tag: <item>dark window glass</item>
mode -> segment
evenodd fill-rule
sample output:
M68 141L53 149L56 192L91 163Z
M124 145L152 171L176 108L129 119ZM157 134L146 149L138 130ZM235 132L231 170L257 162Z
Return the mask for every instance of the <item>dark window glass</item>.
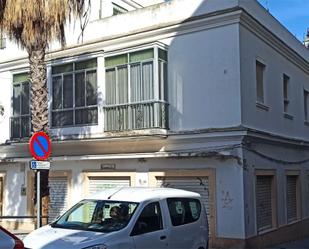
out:
M175 198L169 198L167 200L170 216L173 226L178 226L194 222L198 220L200 216L201 210L201 205L200 201L195 199Z
M56 112L53 112L52 115L52 125L55 127L59 127L73 125L73 111L60 111Z
M87 106L94 105L98 104L97 103L97 75L96 71L88 71L86 74L86 91L87 89L86 100Z
M63 102L64 108L69 108L73 107L73 76L71 75L65 75L63 78L64 82L63 83Z
M53 99L53 109L61 109L62 107L62 77L60 76L56 76L58 77L53 77L52 83L52 87L53 95L52 93Z
M21 85L19 84L17 84L13 86L13 114L14 116L19 115L21 114L20 109L21 102L19 101L21 101L20 97L21 93Z
M22 85L21 100L21 115L30 114L30 98L29 100L30 94L29 84L28 82L24 82Z
M164 229L163 228L162 218L160 206L159 202L155 202L149 204L144 208L137 221L133 229L131 236L133 236L152 232L160 230Z
M79 73L75 74L75 103L76 107L80 107L85 106L85 73L83 72L81 73Z
M94 108L80 109L75 111L75 123L78 124L97 124L98 122L97 115L98 117L97 109L95 106Z

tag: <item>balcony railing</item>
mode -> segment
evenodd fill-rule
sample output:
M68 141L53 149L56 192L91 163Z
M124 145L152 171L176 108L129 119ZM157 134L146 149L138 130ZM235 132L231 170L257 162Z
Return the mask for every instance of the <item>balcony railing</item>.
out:
M16 117L12 117L10 118L11 130L11 139L18 139L30 137L31 129L31 124L30 115L23 115L21 116Z
M121 131L134 130L156 128L160 128L167 129L168 127L167 123L168 117L168 103L161 101L145 101L143 102L106 106L104 107L105 113L105 131Z

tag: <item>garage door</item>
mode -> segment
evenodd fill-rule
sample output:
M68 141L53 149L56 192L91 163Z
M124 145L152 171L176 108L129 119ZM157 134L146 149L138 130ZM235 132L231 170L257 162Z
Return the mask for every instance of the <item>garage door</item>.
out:
M130 178L128 177L119 177L115 178L107 177L90 177L89 180L89 194L95 193L95 192L110 188L119 187L126 187L130 186Z
M49 178L49 188L50 194L49 215L49 222L51 222L57 218L62 213L67 210L68 196L68 181L67 177L51 177L53 178Z
M202 201L206 209L208 217L209 222L212 223L212 220L210 216L210 207L209 182L209 177L157 177L157 187L166 187L180 189L195 192L200 194L202 199ZM210 231L210 233L214 233L212 232Z

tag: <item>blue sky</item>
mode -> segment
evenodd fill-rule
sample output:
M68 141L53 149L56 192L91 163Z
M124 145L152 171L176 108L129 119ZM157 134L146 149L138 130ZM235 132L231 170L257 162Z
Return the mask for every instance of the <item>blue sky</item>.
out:
M303 41L304 37L309 26L309 0L257 0L267 9L268 9L271 14L277 19L294 35L301 41Z

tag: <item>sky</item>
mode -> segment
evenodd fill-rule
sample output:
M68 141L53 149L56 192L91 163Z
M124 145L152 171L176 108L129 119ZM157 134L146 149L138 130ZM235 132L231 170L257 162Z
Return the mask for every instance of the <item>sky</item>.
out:
M295 36L302 42L309 26L309 0L257 0L267 9L268 9L271 14L278 20Z

